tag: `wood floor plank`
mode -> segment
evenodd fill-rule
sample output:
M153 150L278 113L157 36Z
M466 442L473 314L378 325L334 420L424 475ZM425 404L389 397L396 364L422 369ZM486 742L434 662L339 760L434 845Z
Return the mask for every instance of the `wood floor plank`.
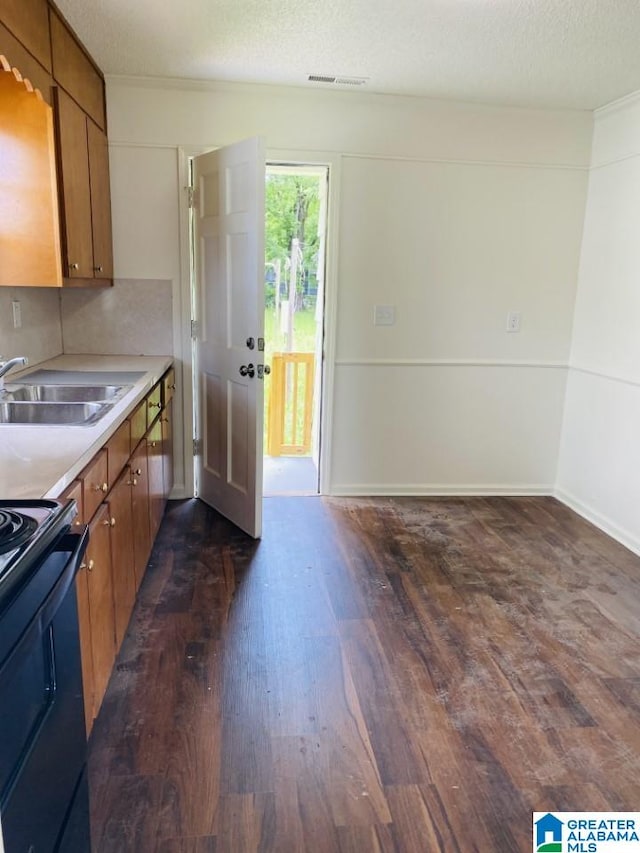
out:
M518 853L531 850L531 813L535 810L634 810L640 800L640 559L551 498L455 498L274 498L264 501L264 538L257 544L198 500L170 504L89 747L93 853L350 853L473 852Z

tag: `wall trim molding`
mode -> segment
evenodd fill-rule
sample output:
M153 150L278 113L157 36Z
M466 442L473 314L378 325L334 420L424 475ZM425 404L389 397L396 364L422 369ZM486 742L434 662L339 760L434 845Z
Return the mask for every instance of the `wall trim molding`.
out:
M592 368L582 367L573 365L569 365L569 370L574 371L602 379L632 386L633 387L640 387L640 380L632 379L632 378L599 370Z
M441 367L518 368L555 369L566 370L570 367L566 362L548 362L532 360L473 359L432 359L410 358L382 358L378 359L366 358L338 358L335 362L336 366L345 367Z
M593 111L594 117L599 118L619 111L630 106L640 102L640 90L628 94L612 101L602 106L597 108Z
M432 164L510 168L544 169L553 170L565 170L583 172L590 172L590 165L558 163L552 162L546 163L534 161L484 160L473 160L458 158L425 157L359 152L346 152L341 156L345 159L360 159Z
M554 497L598 528L634 553L640 556L640 538L615 523L607 516L602 514L589 505L583 502L571 493L557 486L552 493Z
M477 484L400 483L362 483L348 484L334 484L330 494L337 497L346 497L423 496L427 497L450 496L510 496L514 497L529 496L554 496L554 486L550 484Z

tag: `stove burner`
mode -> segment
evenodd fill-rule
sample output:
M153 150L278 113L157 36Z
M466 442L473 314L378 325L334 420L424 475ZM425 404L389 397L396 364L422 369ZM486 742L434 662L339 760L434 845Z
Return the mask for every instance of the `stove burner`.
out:
M0 554L16 549L18 547L28 540L36 529L38 525L35 519L14 511L4 510L0 510Z

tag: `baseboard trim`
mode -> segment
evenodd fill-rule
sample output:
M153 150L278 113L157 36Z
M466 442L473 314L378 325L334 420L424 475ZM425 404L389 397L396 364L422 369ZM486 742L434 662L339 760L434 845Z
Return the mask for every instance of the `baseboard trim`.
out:
M583 502L571 493L556 487L553 492L554 497L605 533L640 557L640 539L629 531L619 526L609 518Z
M379 483L356 484L334 484L331 490L331 496L346 497L420 496L448 497L455 496L554 496L554 487L550 484L409 484Z

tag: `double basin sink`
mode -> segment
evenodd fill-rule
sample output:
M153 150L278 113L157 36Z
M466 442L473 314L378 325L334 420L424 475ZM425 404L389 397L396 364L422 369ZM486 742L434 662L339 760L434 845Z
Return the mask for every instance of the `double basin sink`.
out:
M30 384L11 385L4 386L0 393L0 424L27 425L48 425L91 426L101 419L121 397L130 390L131 385L75 385L53 384L44 385Z

